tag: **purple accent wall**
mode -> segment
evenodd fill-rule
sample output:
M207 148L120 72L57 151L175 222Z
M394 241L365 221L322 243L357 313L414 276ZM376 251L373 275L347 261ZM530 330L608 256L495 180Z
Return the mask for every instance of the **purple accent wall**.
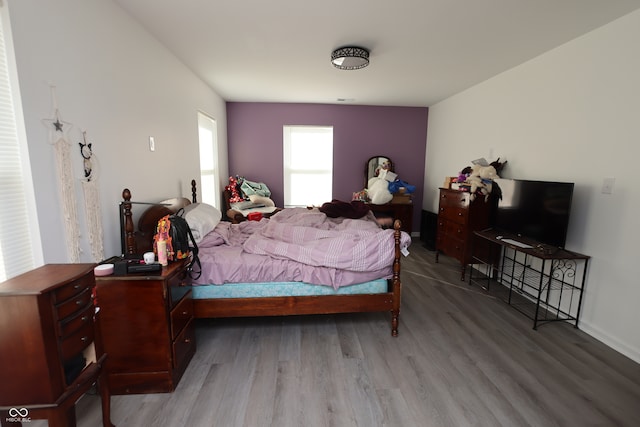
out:
M417 187L413 195L414 207L413 231L419 231L423 190L428 112L427 107L397 107L314 104L248 103L228 102L227 107L227 126L229 174L243 176L253 181L265 182L272 192L272 198L277 206L283 206L283 125L296 125L334 126L334 159L333 198L350 202L353 193L365 187L364 171L366 160L372 156L383 155L392 159L396 173L400 179Z

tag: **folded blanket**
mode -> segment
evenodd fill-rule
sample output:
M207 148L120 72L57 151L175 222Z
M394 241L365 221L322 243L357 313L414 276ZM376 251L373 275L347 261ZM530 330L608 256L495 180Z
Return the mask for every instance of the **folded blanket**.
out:
M333 218L342 217L356 219L364 217L371 209L364 203L360 201L345 202L335 199L330 202L325 203L318 209L329 217Z

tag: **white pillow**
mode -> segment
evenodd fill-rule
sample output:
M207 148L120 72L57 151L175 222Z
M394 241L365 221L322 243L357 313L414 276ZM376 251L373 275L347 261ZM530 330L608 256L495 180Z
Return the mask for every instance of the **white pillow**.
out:
M203 203L194 203L184 207L184 217L188 224L192 232L196 245L210 232L213 230L220 221L222 216L221 212L213 206Z
M265 207L271 207L275 206L273 200L268 197L260 196L257 194L253 194L255 195L250 195L249 198L252 203L259 204L264 204Z

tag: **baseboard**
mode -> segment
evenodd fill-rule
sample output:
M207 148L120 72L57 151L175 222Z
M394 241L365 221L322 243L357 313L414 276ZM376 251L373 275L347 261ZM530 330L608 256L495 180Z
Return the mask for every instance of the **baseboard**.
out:
M612 337L601 330L600 329L581 319L579 322L579 329L611 348L629 358L637 363L640 363L640 349L634 348Z

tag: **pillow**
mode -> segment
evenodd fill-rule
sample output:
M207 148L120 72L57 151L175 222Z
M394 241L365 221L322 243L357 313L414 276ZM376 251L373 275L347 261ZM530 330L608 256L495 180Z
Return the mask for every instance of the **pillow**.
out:
M213 206L203 203L194 203L184 207L184 217L187 222L188 223L196 243L199 244L206 235L213 230L220 221L222 216L221 212Z
M266 207L271 207L275 206L273 200L268 197L257 195L259 194L255 194L249 196L250 201L255 204L262 204Z

